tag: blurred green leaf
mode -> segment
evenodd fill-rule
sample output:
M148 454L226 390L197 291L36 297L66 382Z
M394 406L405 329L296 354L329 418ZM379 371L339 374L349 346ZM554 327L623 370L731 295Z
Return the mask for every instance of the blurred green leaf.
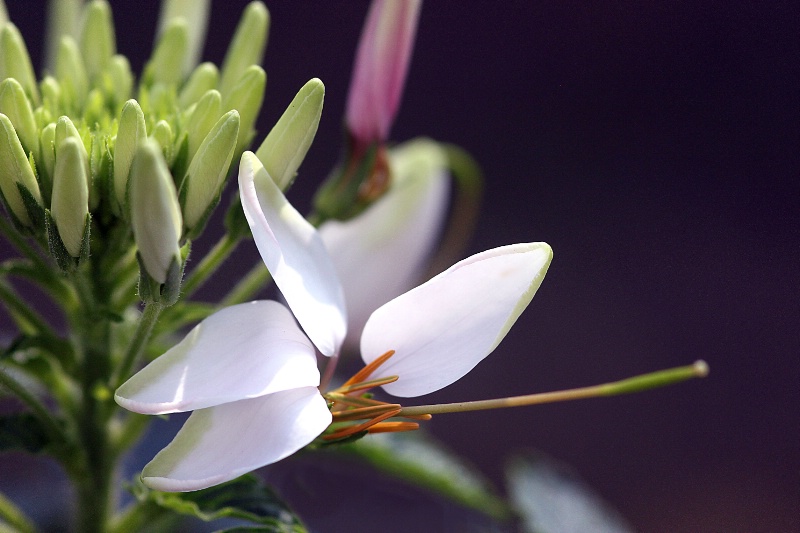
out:
M233 518L245 520L258 524L259 528L251 529L234 528L234 530L279 533L306 533L306 529L291 509L267 486L255 476L245 475L229 482L202 490L184 493L169 493L150 490L140 483L132 488L139 501L147 500L176 513L196 517L204 521L210 521L225 518Z
M590 531L596 533L629 533L633 531L623 518L579 479L566 467L546 458L531 455L516 458L512 460L507 470L509 496L521 518L526 533L580 533Z
M371 435L356 442L332 448L337 452L343 452L367 462L380 471L392 476L442 495L462 505L477 510L494 518L502 519L510 516L509 506L500 498L482 475L450 451L423 433L417 431L412 433L400 433Z

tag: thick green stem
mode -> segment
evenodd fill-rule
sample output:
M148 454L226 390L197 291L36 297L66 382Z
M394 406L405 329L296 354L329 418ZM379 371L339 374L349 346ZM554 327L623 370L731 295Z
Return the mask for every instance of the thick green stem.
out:
M198 288L214 274L219 267L230 255L239 243L240 239L231 237L227 232L192 271L187 277L182 286L182 297L187 298L193 294Z

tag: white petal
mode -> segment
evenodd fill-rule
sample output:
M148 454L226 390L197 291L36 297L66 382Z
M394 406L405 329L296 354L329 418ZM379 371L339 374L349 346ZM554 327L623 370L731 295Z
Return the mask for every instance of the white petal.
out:
M208 317L194 328L183 340L132 377L117 390L115 399L119 405L132 411L147 414L160 414L198 409L299 387L318 386L320 378L314 348L298 327L290 311L275 301L256 301L226 308Z
M193 491L219 484L261 467L281 460L310 443L330 425L332 418L326 402L315 387L306 387L200 410L193 413L170 444L160 452L143 470L142 477L145 484L154 489L165 491Z
M319 232L330 254L344 289L348 315L348 336L345 344L356 348L363 327L372 312L385 303L415 286L438 237L446 211L449 194L449 178L446 172L446 156L437 144L428 140L415 140L390 150L390 162L392 185L388 192L359 216L344 222L328 221L321 226Z
M361 341L362 357L367 364L388 350L396 350L395 355L374 374L375 378L396 375L399 379L383 388L392 395L406 397L423 395L447 386L466 374L496 347L531 300L542 281L552 258L552 249L546 243L528 243L500 247L477 254L460 262L422 285L400 296L378 309L367 322Z
M241 159L239 181L242 206L260 253L275 282L306 333L321 352L328 356L338 353L346 332L346 318L343 292L334 267L318 233L288 202L256 156L251 152L245 152Z

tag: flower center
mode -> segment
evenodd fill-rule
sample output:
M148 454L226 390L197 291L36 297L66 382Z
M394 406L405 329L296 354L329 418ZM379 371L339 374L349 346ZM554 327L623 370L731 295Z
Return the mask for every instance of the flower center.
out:
M390 350L367 365L339 387L325 394L333 416L333 422L321 439L329 442L345 439L361 433L383 433L415 430L419 428L419 423L402 420L388 420L399 415L402 409L402 405L379 401L372 398L371 389L397 380L399 376L391 376L371 380L367 379L396 352ZM431 414L404 416L400 418L420 420L430 420Z

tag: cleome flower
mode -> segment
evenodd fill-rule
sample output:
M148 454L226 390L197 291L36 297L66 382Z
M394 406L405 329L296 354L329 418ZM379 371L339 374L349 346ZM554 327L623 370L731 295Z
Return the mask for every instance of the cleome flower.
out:
M256 156L248 151L241 159L239 181L242 204L260 253L292 311L275 301L257 301L226 308L201 321L182 341L119 387L114 398L124 408L147 415L194 411L173 441L144 468L142 478L152 488L169 491L197 490L215 485L288 456L318 439L335 440L362 432L401 431L418 427L416 423L389 420L400 415L401 405L378 402L362 395L376 385L397 397L414 397L436 391L458 380L493 351L531 300L542 281L552 258L551 248L545 243L526 243L500 247L468 257L427 282L386 303L372 314L361 333L361 354L367 367L335 390L320 391L320 374L316 365L315 348L335 362L347 329L342 291L332 263L316 230L292 207Z

